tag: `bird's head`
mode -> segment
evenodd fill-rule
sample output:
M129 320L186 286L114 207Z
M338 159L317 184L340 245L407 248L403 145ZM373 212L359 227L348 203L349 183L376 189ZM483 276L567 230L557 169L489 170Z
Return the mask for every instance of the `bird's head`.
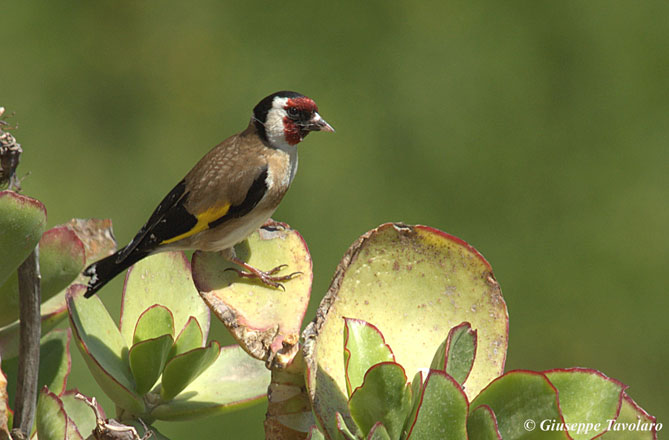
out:
M261 137L275 147L282 147L295 146L304 139L309 132L316 131L334 132L333 128L319 115L317 106L313 100L299 93L287 91L281 91L268 96L259 102L254 109L254 114L253 118L257 129Z

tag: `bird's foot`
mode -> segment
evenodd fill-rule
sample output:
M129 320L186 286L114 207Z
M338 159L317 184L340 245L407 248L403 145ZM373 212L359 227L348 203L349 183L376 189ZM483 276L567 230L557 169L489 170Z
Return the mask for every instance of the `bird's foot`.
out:
M234 268L228 268L225 270L230 270L236 272L240 278L258 279L265 285L275 288L279 288L285 291L285 289L281 282L290 280L302 274L302 272L294 272L287 275L279 276L273 276L288 265L285 264L279 265L268 271L262 271L240 260L233 262L244 268L246 270L242 270Z

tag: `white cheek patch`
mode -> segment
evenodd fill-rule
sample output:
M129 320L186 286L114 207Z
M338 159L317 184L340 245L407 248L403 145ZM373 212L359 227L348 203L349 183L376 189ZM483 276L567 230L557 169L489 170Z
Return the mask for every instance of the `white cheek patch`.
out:
M287 114L284 108L288 100L288 98L275 97L272 104L272 108L268 112L265 124L265 129L269 142L277 147L284 148L289 145L285 140L284 125L283 121Z

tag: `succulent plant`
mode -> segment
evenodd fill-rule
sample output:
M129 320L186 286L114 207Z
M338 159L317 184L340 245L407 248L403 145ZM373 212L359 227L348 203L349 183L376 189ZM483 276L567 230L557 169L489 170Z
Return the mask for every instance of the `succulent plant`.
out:
M209 310L199 297L193 283L189 263L182 252L156 254L131 267L126 277L123 292L120 326L116 326L98 297L84 299L85 287L81 285L71 286L66 295L70 320L78 346L93 376L103 390L120 408L119 421L138 419L150 423L154 420L180 420L198 417L242 407L264 398L270 375L261 362L253 360L237 346L221 347L217 341L207 342L210 320Z
M317 425L302 430L302 436L275 438L384 439L491 439L554 438L655 438L655 419L647 414L626 394L624 385L595 370L582 368L560 369L538 372L519 370L502 374L508 338L508 317L501 292L489 265L478 252L461 240L428 227L386 224L366 234L351 247L340 264L328 293L322 302L317 317L304 332L307 389Z

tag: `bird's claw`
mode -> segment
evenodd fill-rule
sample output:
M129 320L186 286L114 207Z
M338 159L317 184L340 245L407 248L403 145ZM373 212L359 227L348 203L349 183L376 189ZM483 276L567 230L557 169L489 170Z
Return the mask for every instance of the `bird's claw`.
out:
M290 280L304 273L298 271L282 276L272 276L284 268L289 266L286 264L282 264L275 267L268 271L254 270L256 271L245 271L235 268L227 268L226 271L230 270L236 272L240 278L258 279L265 285L285 291L285 288L281 282Z

